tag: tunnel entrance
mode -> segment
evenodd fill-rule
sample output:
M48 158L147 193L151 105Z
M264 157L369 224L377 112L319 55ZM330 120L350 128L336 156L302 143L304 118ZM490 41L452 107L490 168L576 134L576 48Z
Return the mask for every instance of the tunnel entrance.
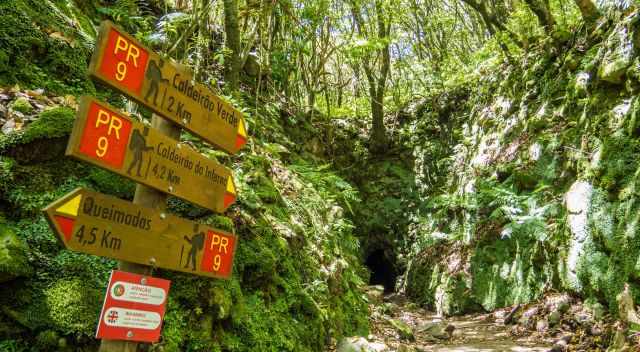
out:
M369 281L369 285L380 285L384 286L384 292L389 293L393 292L395 288L395 284L397 275L394 264L389 260L384 250L378 249L369 254L366 259L365 264L371 273Z

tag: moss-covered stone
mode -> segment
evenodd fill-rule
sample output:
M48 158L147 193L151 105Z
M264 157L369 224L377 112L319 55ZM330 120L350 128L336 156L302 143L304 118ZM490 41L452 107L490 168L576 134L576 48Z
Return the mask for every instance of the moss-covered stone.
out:
M19 97L13 101L9 106L12 109L16 111L20 112L24 114L28 114L32 112L34 109L32 105L30 103L28 98L24 97Z
M61 280L56 282L50 287L44 290L44 299L48 312L48 316L54 328L65 333L81 332L89 336L93 335L95 322L98 317L102 302L103 294L102 290L97 289L88 285L80 279L72 279L70 280Z
M43 88L47 91L58 93L72 93L95 92L93 85L85 75L87 64L91 53L84 37L72 26L61 20L57 13L65 10L66 5L60 6L53 1L17 0L11 0L0 3L0 11L3 15L3 20L0 24L0 32L4 34L0 39L0 47L4 53L0 55L0 85L5 86L19 84L24 87ZM47 35L47 33L57 32L75 44Z
M394 319L390 319L389 322L396 330L398 333L401 339L406 340L412 341L416 339L413 332L410 326L409 326L405 323L399 320Z
M4 224L0 223L0 283L2 283L20 276L27 276L33 273L33 270L30 265L27 257L29 250L28 246L19 238L17 236L13 230Z
M0 153L25 163L36 161L40 161L49 160L56 157L63 157L67 138L72 129L75 113L72 109L65 107L56 107L42 112L34 122L28 125L26 129L9 134L0 136Z

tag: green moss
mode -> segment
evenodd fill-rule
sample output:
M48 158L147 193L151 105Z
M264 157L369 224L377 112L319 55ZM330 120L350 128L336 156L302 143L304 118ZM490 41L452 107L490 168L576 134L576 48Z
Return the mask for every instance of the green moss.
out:
M32 105L30 103L28 98L24 97L19 97L11 103L10 106L13 110L20 112L24 114L28 114L32 112L34 110Z
M20 238L18 238L13 230L4 224L0 223L0 283L7 281L20 276L29 276L33 271L28 262L27 255L29 248Z
M55 349L58 345L59 337L58 333L54 330L44 330L37 335L36 340L36 345L39 349L44 350L50 350Z
M95 167L91 167L87 179L94 185L96 190L108 194L127 199L132 199L135 191L136 184L132 181L116 174L112 172Z
M536 259L539 255L539 251L544 250L541 244L536 242L513 239L502 239L485 247L477 248L471 262L473 279L472 292L476 300L485 310L489 311L502 307L519 303L525 303L538 298L543 294L546 287L552 284L553 274L552 264L546 259L546 263L541 263Z
M44 298L48 311L48 315L53 327L65 333L83 333L89 336L93 335L95 331L94 326L100 311L104 292L101 290L86 285L86 283L79 279L72 279L70 280L61 280L56 282L49 288L44 291Z
M639 160L637 156L640 152L640 141L621 135L614 135L607 138L603 141L603 145L600 165L597 170L597 180L600 186L609 191L619 190L624 185L632 180L633 176L639 165Z
M8 287L15 294L11 297L2 297L2 312L29 329L37 331L43 329L49 329L58 331L64 334L80 334L86 336L93 336L103 297L104 288L98 289L75 277L74 279L61 279L51 282L48 286L41 281L30 284L19 283Z
M58 139L68 136L72 129L75 113L72 109L64 107L58 107L44 111L38 116L37 120L27 126L25 130L5 135L0 136L0 153L7 155L24 162L30 162L36 160L44 160L63 155L64 149L66 145L66 140L58 140Z
M0 195L5 202L11 206L8 210L12 215L30 217L39 213L41 209L54 200L79 186L87 186L87 184L77 176L84 174L85 166L69 159L63 159L55 161L25 166L17 165L12 168L10 177L14 182L10 184L0 184Z
M93 84L86 78L85 74L88 61L91 53L83 38L79 35L75 28L62 20L56 14L60 9L51 8L52 2L45 2L33 0L10 0L0 3L0 11L3 15L3 20L0 24L0 32L4 34L0 39L0 45L8 62L3 65L0 61L0 85L4 86L18 84L29 87L40 88L57 93L73 93L94 92ZM50 32L58 32L73 42L73 46L66 42L47 35L42 29L46 29Z

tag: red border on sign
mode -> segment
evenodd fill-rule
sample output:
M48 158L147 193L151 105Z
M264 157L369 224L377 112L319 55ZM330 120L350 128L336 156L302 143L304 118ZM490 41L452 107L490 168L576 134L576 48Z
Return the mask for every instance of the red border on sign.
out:
M160 336L166 305L167 298L169 293L170 281L121 271L113 270L110 277L101 314L96 333L96 338L101 339L118 340L122 340L153 343L158 341ZM113 286L116 282L122 282L140 285L144 279L144 286L162 288L165 292L165 298L163 304L157 305L131 302L113 299L110 294ZM160 323L157 328L153 330L109 325L105 321L105 313L113 308L118 309L118 308L132 310L148 312L159 314L160 318Z

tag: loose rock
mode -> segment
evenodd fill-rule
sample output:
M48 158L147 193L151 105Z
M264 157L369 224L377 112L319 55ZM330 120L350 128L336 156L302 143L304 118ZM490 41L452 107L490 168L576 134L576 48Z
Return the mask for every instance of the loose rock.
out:
M364 337L350 337L344 339L339 343L337 348L337 352L383 352L388 351L387 346L381 343L371 343L367 341Z
M415 337L413 332L411 328L405 323L399 320L391 319L389 319L390 324L395 328L399 335L401 339L405 340L414 341Z
M17 277L31 275L32 269L28 262L27 256L28 248L26 244L21 240L17 236L10 228L0 223L0 283L2 283L13 279Z

